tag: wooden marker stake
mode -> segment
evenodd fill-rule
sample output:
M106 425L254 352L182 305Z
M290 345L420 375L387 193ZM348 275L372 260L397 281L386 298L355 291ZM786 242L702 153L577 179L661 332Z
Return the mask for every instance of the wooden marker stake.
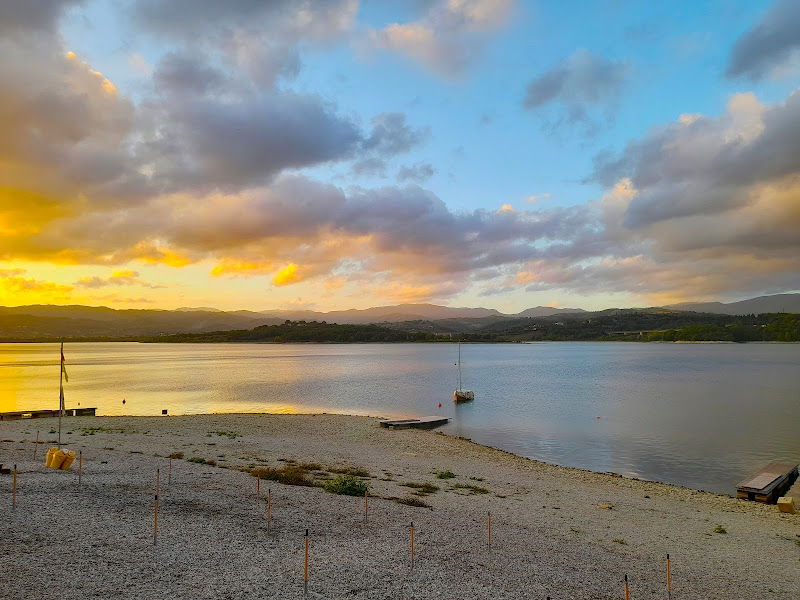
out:
M414 533L413 520L410 527L411 539L410 550L411 548L411 567L413 570L414 564Z
M367 523L368 517L368 489L365 489L365 523Z
M13 474L13 480L12 503L12 509L16 509L16 497L17 475L17 466L15 463Z
M671 598L671 580L670 565L670 561L669 554L666 555L667 567L667 583L668 599Z
M161 470L157 469L157 484L155 497L154 514L154 545L158 544L157 543L158 523L158 498L160 487L160 471Z
M489 511L488 516L488 547L490 551L491 549L491 514Z
M626 573L625 578L625 599L628 600L629 600L629 596L628 577Z
M39 432L37 429L37 433L34 451L34 461L36 460L37 450L38 452L39 438Z
M260 475L258 475L257 478L257 504L260 497Z
M271 490L272 489L268 488L268 498L267 515L268 533L270 532L271 518Z
M308 529L306 529L305 538L305 560L304 583L304 596L308 596L308 567L309 545L309 538Z
M169 457L168 470L168 485L171 485L171 470L172 460L172 456Z
M79 488L81 488L82 482L82 449L79 453Z

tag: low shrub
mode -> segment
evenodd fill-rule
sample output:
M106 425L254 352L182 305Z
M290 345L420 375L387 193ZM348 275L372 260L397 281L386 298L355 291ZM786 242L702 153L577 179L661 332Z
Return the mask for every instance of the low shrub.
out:
M342 495L357 496L364 496L368 488L367 484L359 479L351 473L338 474L333 480L327 482L324 486L325 491Z
M457 476L451 471L448 470L440 472L435 476L439 479L449 479L454 478Z
M288 465L281 468L258 468L250 470L250 474L254 476L259 476L263 479L273 480L286 485L307 486L314 486L313 478L308 477L308 472L293 465Z
M414 493L417 495L422 496L429 495L438 492L440 488L433 484L425 482L422 483L418 482L408 482L408 483L399 484L403 486L412 488L416 490Z
M485 494L489 493L489 490L485 488L473 485L467 484L456 484L453 488L467 490L469 493L469 495L474 495Z

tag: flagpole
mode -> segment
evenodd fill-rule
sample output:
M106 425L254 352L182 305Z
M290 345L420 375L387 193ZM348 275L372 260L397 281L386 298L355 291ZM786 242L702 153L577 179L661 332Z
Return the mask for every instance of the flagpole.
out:
M63 340L61 344L60 363L60 375L59 414L59 426L58 443L58 447L61 448L61 438L62 422L64 402L63 385L64 364L63 357Z

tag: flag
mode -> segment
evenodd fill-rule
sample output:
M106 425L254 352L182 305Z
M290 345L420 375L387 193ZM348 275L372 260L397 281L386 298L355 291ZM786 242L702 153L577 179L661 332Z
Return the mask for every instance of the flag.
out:
M64 378L67 382L69 381L68 376L65 365L65 359L63 351L63 344L62 342L61 349L61 371L64 377Z

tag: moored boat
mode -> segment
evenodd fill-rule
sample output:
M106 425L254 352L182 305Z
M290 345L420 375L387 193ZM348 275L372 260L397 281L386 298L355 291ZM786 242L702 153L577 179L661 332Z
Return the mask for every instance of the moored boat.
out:
M474 392L470 390L464 390L462 386L461 367L461 344L459 341L458 352L458 388L454 392L454 403L460 403L474 400Z

